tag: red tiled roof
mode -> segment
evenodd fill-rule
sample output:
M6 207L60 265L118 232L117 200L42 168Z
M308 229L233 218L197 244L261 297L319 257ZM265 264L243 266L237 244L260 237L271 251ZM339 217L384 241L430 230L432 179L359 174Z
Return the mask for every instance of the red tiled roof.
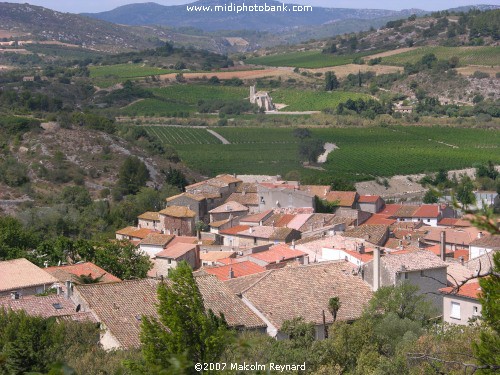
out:
M453 257L456 259L463 257L464 262L469 260L469 251L467 250L455 250L453 253Z
M453 218L442 218L438 223L438 225L443 226L454 226L459 219Z
M474 282L472 283L468 283L460 287L458 291L456 291L454 287L449 287L440 289L440 293L448 294L452 296L455 295L463 297L465 297L473 299L478 299L481 293L481 288L478 282Z
M380 200L380 196L376 195L361 195L358 200L359 203L376 203L379 198Z
M167 248L156 254L156 257L176 259L184 255L190 251L196 248L197 244L183 243L177 243L175 244L167 247Z
M234 278L245 276L266 271L266 269L250 261L242 261L244 262L234 263L228 265L217 267L208 267L204 268L205 272L216 276L219 280L224 281L230 279L229 275L231 268L233 272Z
M188 208L189 207L181 206L168 206L168 207L160 211L159 214L172 217L181 218L194 218L196 215L196 213Z
M378 213L381 214L389 216L392 216L403 206L400 204L386 204L382 211Z
M439 211L438 205L422 205L413 213L413 217L418 218L436 218L438 217L440 212Z
M250 226L246 225L237 225L239 226L234 226L234 227L222 230L219 232L220 234L231 235L235 235L250 228Z
M251 215L246 216L240 219L240 221L247 222L253 222L258 223L266 218L268 215L272 214L273 210L268 210L263 212Z
M387 215L378 214L374 214L367 220L361 225L365 225L376 224L390 225L394 224L397 220L396 219L392 219Z
M307 253L297 250L293 249L286 245L282 244L271 247L269 250L257 253L251 254L250 257L270 263L276 263L280 261L289 260L304 256Z
M367 253L366 252L361 254L361 253L355 251L349 250L341 250L344 252L354 257L355 258L360 260L365 263L373 259L373 252Z
M97 278L103 276L101 280L102 283L116 282L120 282L120 279L94 264L90 262L86 262L78 264L61 266L56 266L45 268L44 270L55 277L60 281L64 282L67 280L73 280L75 278L73 276L89 275L93 278Z
M432 246L424 248L423 250L431 251L433 253L438 256L440 256L440 244L437 244ZM454 252L450 251L446 251L446 254L451 254Z
M59 281L50 274L24 258L17 259L5 261L0 261L0 291L8 291L25 288L33 286L44 285L50 286L50 284L56 283Z
M298 188L298 186L297 185L289 184L284 184L286 183L281 184L266 182L261 182L260 185L270 189L279 188L284 188L293 190L297 190Z

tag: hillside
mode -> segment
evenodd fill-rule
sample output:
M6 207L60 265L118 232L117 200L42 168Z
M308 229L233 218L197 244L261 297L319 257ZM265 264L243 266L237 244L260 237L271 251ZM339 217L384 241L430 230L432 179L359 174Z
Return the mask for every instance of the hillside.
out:
M120 24L137 25L166 25L172 27L196 27L204 31L225 30L239 30L282 31L292 29L299 26L313 26L329 24L349 19L369 20L390 17L401 18L414 13L421 14L425 11L415 9L400 11L373 9L354 9L313 7L311 12L250 12L210 11L188 11L186 5L165 6L154 3L146 3L144 4L131 4L119 7L110 11L98 13L88 13L87 16ZM218 5L224 6L227 2L216 0L201 0L187 5L197 7L214 7ZM251 4L274 6L279 6L283 4L276 1L256 0ZM243 3L239 1L231 4L239 5ZM291 8L294 4L286 4Z
M23 40L28 40L55 41L83 47L99 51L116 52L127 50L135 50L153 47L158 45L159 39L167 39L167 31L157 28L143 28L123 26L74 14L58 12L42 7L26 4L0 3L0 30L8 31L13 30L18 34L24 34Z

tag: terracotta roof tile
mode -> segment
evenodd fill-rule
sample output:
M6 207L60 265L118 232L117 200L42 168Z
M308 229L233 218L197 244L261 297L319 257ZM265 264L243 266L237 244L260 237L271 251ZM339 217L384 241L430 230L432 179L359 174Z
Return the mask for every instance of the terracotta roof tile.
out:
M225 201L227 202L209 211L209 213L219 213L238 212L248 212L249 208L237 202L231 201Z
M412 217L417 218L437 218L440 214L438 205L422 205L414 212Z
M157 212L146 212L138 216L138 219L149 220L155 221L159 221L159 213Z
M326 197L327 193L331 191L331 187L328 185L300 185L299 189L303 191L305 191L322 199Z
M380 214L389 216L393 216L402 206L401 204L386 204L381 212L378 213Z
M472 283L468 283L462 286L457 290L454 289L454 287L449 287L440 289L440 292L444 294L448 294L451 296L455 295L472 299L476 299L476 300L480 297L481 293L481 288L478 282L474 282Z
M179 218L194 218L196 215L196 213L188 208L189 207L181 206L169 206L159 212L162 215Z
M197 248L197 244L181 243L177 243L168 247L155 255L157 257L166 258L177 259L183 256L190 251Z
M0 291L7 291L25 288L40 285L50 285L58 282L58 280L47 272L24 258L17 259L5 261L0 261Z
M56 266L45 268L44 270L62 282L69 280L77 283L77 277L83 275L88 275L90 274L92 278L95 278L103 276L100 282L104 283L115 282L120 282L120 279L94 264L90 262L84 262L86 263L73 264L75 265Z
M221 281L228 280L230 275L230 270L234 271L233 272L233 277L236 278L266 271L266 269L250 261L244 261L223 266L215 267L206 267L202 269L207 273L214 275Z
M414 213L419 209L419 206L415 205L403 205L391 216L397 217L401 217L406 218L413 217Z
M390 215L374 214L361 225L371 225L378 224L387 225L391 225L395 223L397 219L393 219L388 216Z
M211 261L216 261L222 259L231 257L236 255L236 253L231 251L209 251L207 252L201 252L200 255L200 260Z
M283 244L272 246L269 250L261 252L251 254L250 257L270 263L277 263L281 261L285 261L294 259L305 256L307 254L301 251L293 249L288 246Z
M165 247L168 243L172 241L175 237L174 235L169 235L157 233L151 233L146 237L142 240L140 241L140 245L156 245Z
M358 200L358 203L376 203L380 198L380 196L376 195L361 195Z
M352 207L356 201L358 195L356 192L344 191L331 191L326 194L325 200L329 202L338 202L338 205L344 207Z
M12 299L10 296L6 297L0 297L0 309L3 308L7 310L20 311L25 311L27 315L33 316L37 316L45 318L54 317L69 317L69 320L84 321L96 322L94 317L86 312L76 312L76 306L72 300L66 298L62 295L50 295L46 296L24 296L19 299Z
M242 192L249 193L257 193L257 183L253 183L243 182L237 187L236 192L239 193L244 193Z
M252 279L253 284L245 290L241 291L242 295L254 305L273 325L279 329L285 321L298 317L303 317L307 323L323 324L322 310L326 310L326 323L333 323L333 317L328 312L328 302L330 298L335 296L339 297L341 304L337 319L341 321L350 321L360 317L364 307L372 296L371 288L358 276L352 274L353 266L346 262L324 262L312 265L295 267L287 267L270 271L259 280Z
M246 216L240 219L240 221L246 222L259 223L259 222L264 220L273 214L273 210L268 210L263 212L251 215Z
M389 227L386 225L363 225L346 230L343 235L346 237L360 238L364 239L369 242L378 245L383 245L384 241L384 237L388 236Z
M470 244L471 246L482 247L494 250L500 250L500 235L492 235L490 236L484 235L480 238L477 238L473 240Z
M187 192L179 194L169 197L165 200L168 202L184 197L194 200L199 201L197 202L205 200L207 198L202 194L196 194L186 193Z
M225 229L220 231L220 234L227 235L236 235L241 232L249 229L250 227L247 225L239 225L231 228Z
M250 205L255 206L259 204L259 197L257 193L246 193L244 194L235 192L231 194L227 200L228 201L232 201L237 202L243 205Z
M477 237L480 230L474 227L464 228L449 228L427 227L427 233L424 238L427 241L439 242L442 230L446 233L446 242L450 244L462 245L467 246L471 244Z

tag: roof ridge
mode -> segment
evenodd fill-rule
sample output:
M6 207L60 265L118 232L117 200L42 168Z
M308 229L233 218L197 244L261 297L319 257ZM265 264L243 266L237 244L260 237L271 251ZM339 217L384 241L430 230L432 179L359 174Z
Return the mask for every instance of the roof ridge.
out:
M266 270L264 275L257 280L248 287L240 292L239 294L244 294L242 293L246 292L252 288L258 283L263 280L263 279L269 275L274 271L276 271L276 269L272 269L270 270Z

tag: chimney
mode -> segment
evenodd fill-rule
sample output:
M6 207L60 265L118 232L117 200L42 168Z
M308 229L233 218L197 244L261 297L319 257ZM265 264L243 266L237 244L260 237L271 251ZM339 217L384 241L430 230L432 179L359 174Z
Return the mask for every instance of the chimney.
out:
M462 256L460 256L459 259L461 265L463 266L464 264L464 257Z
M65 298L69 300L72 295L72 282L70 280L66 280L68 281L65 281L65 289L66 287L65 294Z
M249 229L249 233L253 233L253 227L250 227Z
M14 300L18 300L20 298L20 294L16 291L12 292L11 293L11 299Z
M442 231L440 235L440 257L444 262L446 259L446 235L445 231Z
M477 238L479 239L483 237L483 233L481 230L479 233L478 231Z
M230 267L229 272L229 279L233 279L234 277L234 272L232 268L233 267Z
M380 249L377 245L374 250L373 267L373 291L377 291L379 289L380 285Z
M303 265L308 265L309 263L309 257L307 254L305 257L304 255L303 261Z
M295 249L295 241L293 238L292 243L292 247L291 245L292 249Z

